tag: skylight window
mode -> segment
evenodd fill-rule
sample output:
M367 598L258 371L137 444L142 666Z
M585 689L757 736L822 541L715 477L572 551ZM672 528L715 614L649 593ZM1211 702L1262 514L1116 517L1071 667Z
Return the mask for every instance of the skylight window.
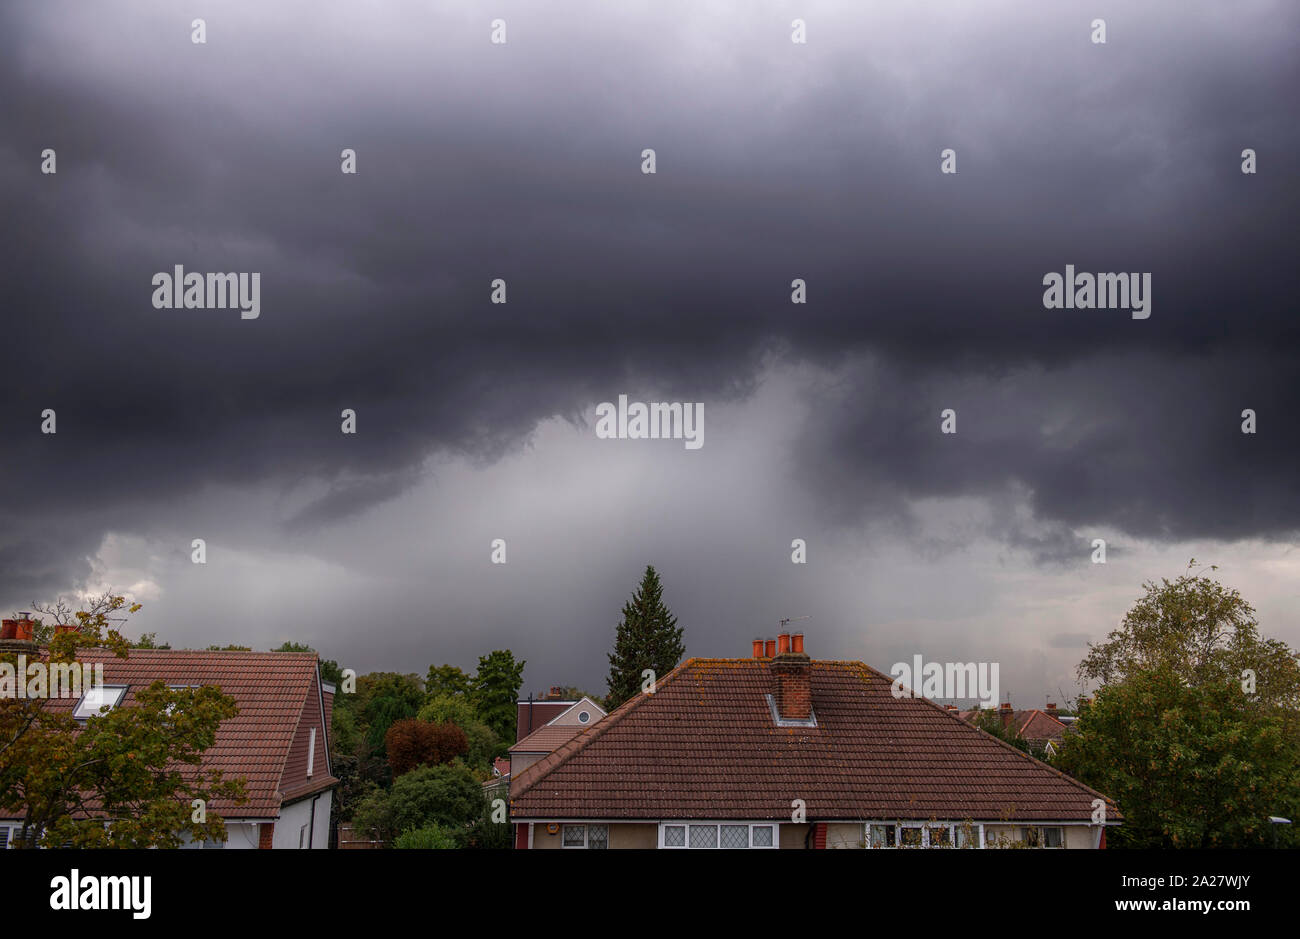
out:
M167 685L169 691L180 691L193 689L197 689L202 686L196 685ZM165 712L167 716L171 716L178 705L174 702L165 706Z
M102 685L87 689L78 703L74 711L74 718L84 720L116 707L121 703L127 689L127 685Z

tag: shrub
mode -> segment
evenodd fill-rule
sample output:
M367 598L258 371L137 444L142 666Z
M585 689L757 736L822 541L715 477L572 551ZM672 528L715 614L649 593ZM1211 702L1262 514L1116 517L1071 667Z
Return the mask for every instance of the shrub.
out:
M470 825L467 834L467 847L477 849L492 849L499 850L512 848L513 839L513 828L506 815L506 822L493 821L493 799L486 796L483 800L483 808Z
M458 761L450 765L420 766L396 779L390 792L374 787L359 804L353 818L355 824L364 829L375 829L383 840L390 838L396 833L436 826L444 827L462 841L467 835L469 826L483 810L483 797L480 784L469 769Z
M419 850L442 849L456 849L460 846L455 835L443 827L435 825L427 827L405 831L395 839L393 846L398 849L414 849Z

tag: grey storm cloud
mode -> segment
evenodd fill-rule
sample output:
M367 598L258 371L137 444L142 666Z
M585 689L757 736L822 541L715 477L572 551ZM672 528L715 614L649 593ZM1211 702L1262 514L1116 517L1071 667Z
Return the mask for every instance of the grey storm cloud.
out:
M648 387L670 400L741 401L773 358L831 373L796 440L805 482L829 518L906 518L906 500L963 495L1030 504L1038 530L994 510L994 534L1050 560L1077 551L1075 528L1101 524L1145 538L1286 538L1300 526L1297 475L1296 175L1299 8L1283 3L1197 9L1170 2L1111 16L1106 46L1087 41L1095 3L952 5L926 15L810 4L808 46L791 45L787 5L502 5L510 43L488 43L488 19L457 5L220 5L208 14L208 45L190 44L188 17L171 4L13 4L0 11L0 192L6 383L0 398L0 594L59 589L82 576L104 532L145 530L202 488L320 483L321 495L284 522L294 532L342 522L409 489L430 454L460 455L486 467L523 442L546 417L580 418L594 403ZM1134 322L1121 310L1043 310L1041 277L1069 263L1081 270L1152 272L1152 318ZM261 271L263 313L152 309L150 277L179 263L191 271ZM339 411L355 408L362 434L341 441ZM958 435L937 434L941 409L958 411ZM958 150L958 175L938 173L942 148ZM1238 171L1243 147L1260 152L1257 176ZM507 279L509 304L489 304L489 282ZM39 175L39 153L57 149L58 175ZM359 174L340 174L339 151L356 148ZM807 279L808 305L788 302L793 277ZM1237 429L1243 407L1258 411L1259 435ZM43 408L58 412L58 435L38 433ZM658 174L640 174L642 148L657 149Z

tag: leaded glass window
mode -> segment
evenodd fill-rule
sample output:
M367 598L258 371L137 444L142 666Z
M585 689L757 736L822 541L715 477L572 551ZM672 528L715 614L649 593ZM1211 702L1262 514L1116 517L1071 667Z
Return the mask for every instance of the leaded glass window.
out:
M700 848L717 848L718 826L714 825L690 825L689 830L689 847L693 849Z
M720 847L724 849L743 849L749 847L749 825L744 825L721 825Z

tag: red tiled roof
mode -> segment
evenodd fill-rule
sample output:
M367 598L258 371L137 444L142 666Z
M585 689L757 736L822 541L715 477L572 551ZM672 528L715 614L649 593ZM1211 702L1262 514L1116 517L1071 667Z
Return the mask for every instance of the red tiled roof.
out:
M1069 727L1045 711L1036 709L1016 710L1009 712L1003 710L986 709L962 711L959 716L964 720L973 723L980 715L993 715L1001 718L1003 727L1013 727L1016 734L1035 747L1043 747L1050 741L1057 744L1061 743Z
M587 728L583 725L544 725L508 749L510 752L537 753L550 753Z
M226 778L245 777L248 801L242 804L214 799L209 808L227 818L272 818L278 815L283 801L338 784L329 773L325 739L319 740L314 774L309 781L305 776L305 743L302 775L285 771L300 723L315 711L314 723L320 727L316 655L312 653L250 652L207 652L180 650L131 650L126 660L104 650L86 650L77 654L80 663L103 663L103 683L129 685L121 706L133 706L136 692L158 680L170 685L215 685L235 700L240 713L220 723L213 745L203 754L203 770L221 769ZM54 698L47 703L51 710L71 710L78 703L72 698Z
M571 707L576 701L521 700L517 701L517 727L516 742L520 741Z
M1090 821L1097 792L970 725L926 699L892 697L892 679L858 662L815 661L811 666L811 691L817 727L777 727L765 696L773 691L766 661L751 659L690 659L660 681L654 695L637 695L604 719L519 774L511 786L513 816L522 819L573 818L704 818L789 819L793 799L804 799L808 820L904 819ZM1112 801L1107 800L1110 820L1121 818Z
M1066 725L1044 711L1038 710L1032 710L1028 712L1019 712L1017 717L1023 714L1023 719L1019 721L1019 735L1029 741L1032 745L1043 746L1049 741L1056 743L1062 743L1066 730Z

